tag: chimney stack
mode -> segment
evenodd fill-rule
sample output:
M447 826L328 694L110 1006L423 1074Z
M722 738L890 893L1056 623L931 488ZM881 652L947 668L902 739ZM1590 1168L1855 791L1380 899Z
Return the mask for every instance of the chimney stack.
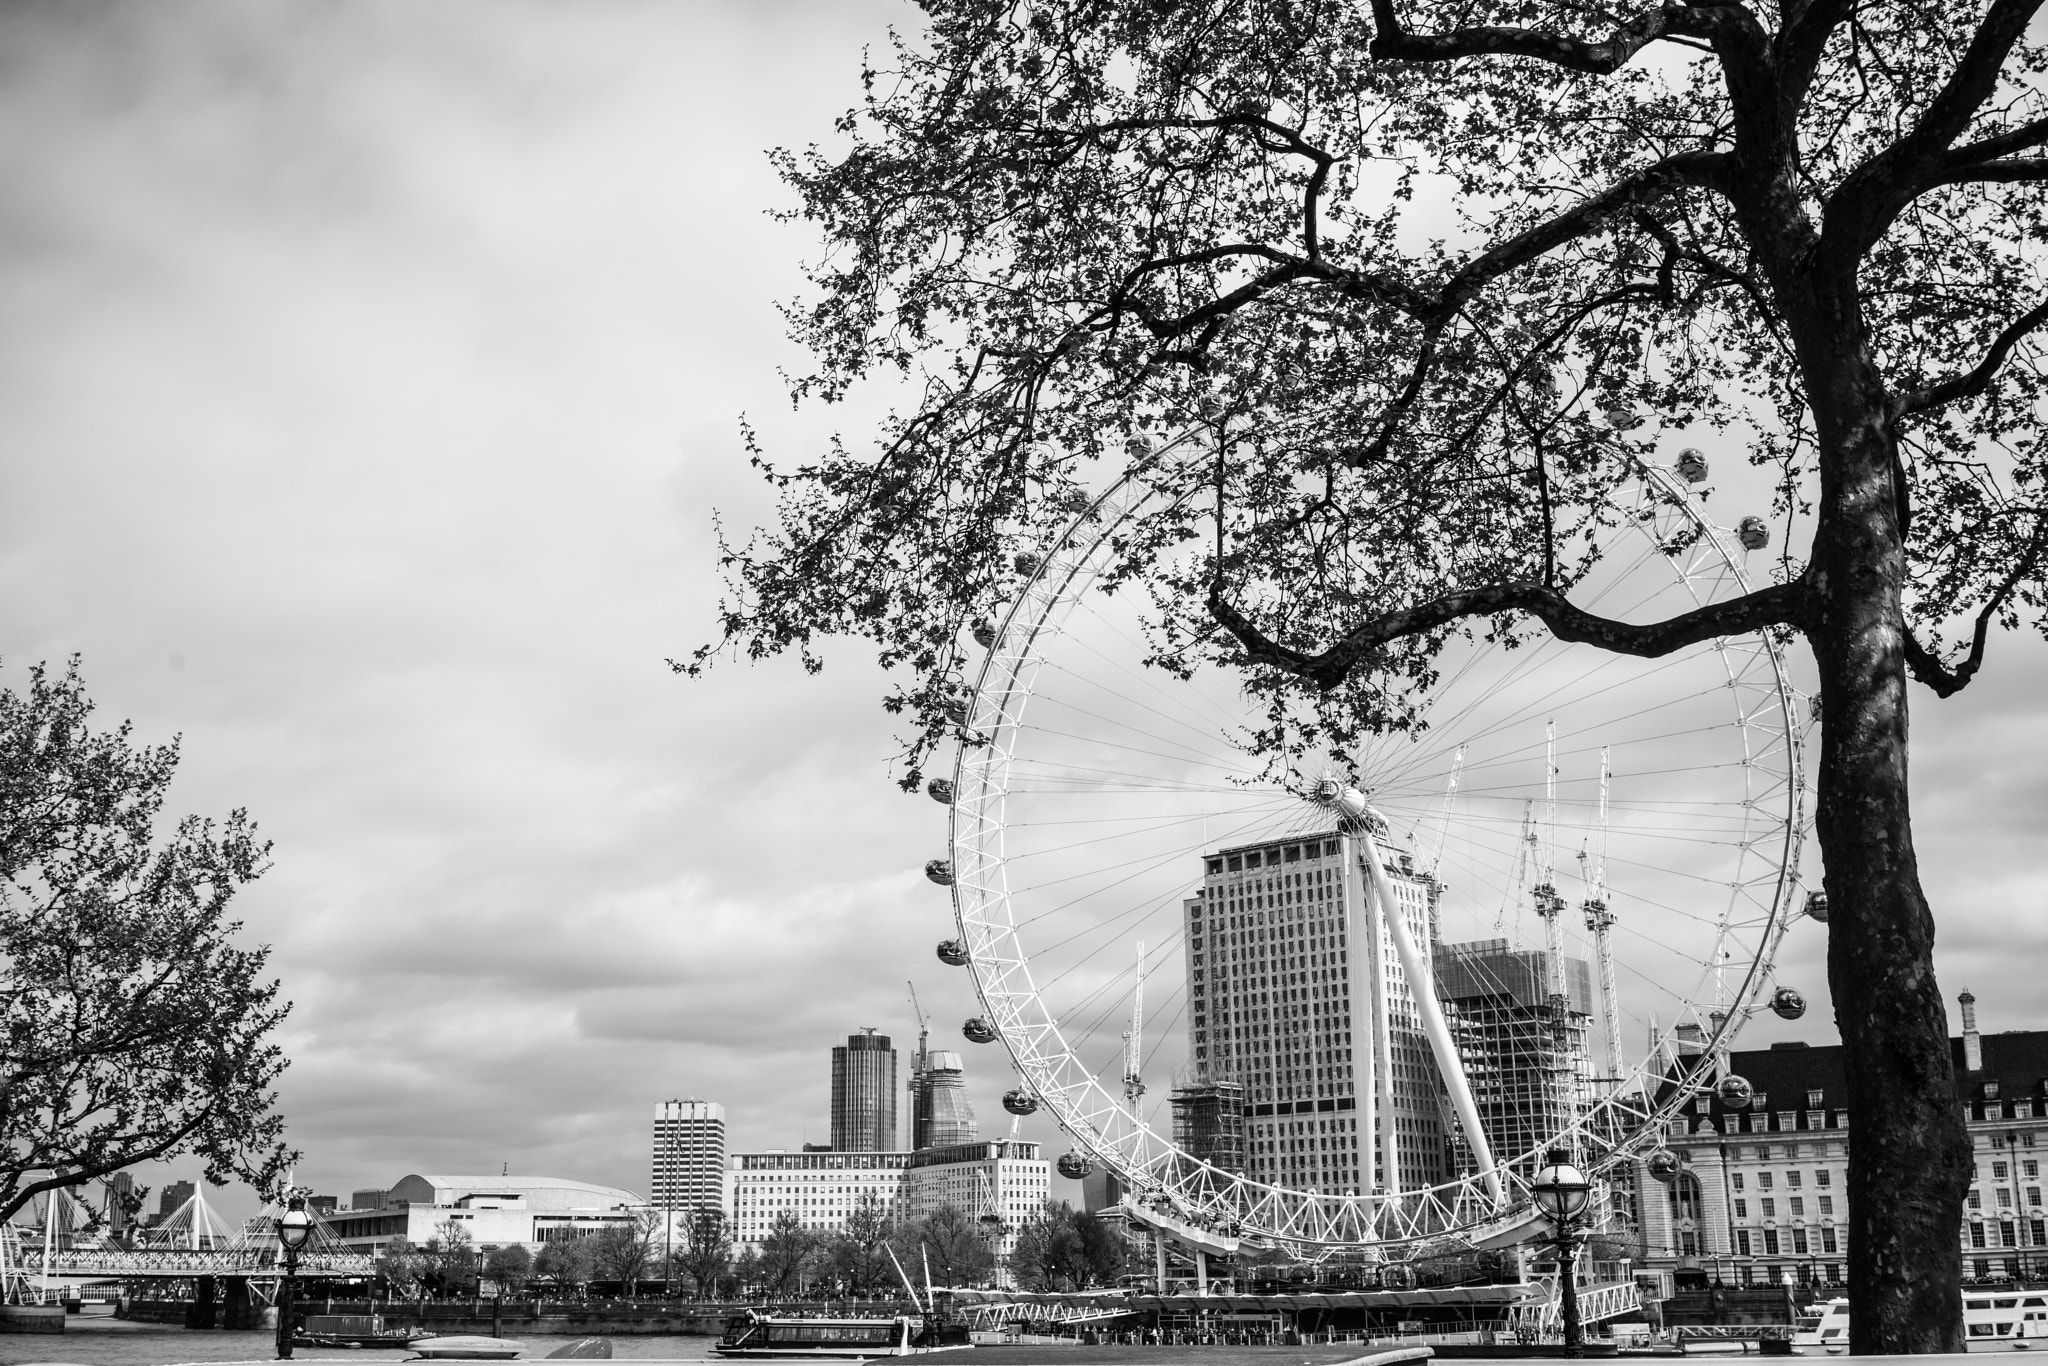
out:
M1966 1072L1976 1073L1983 1070L1983 1060L1980 1034L1978 1030L1975 1008L1976 997L1966 986L1959 995L1963 1030L1964 1064Z

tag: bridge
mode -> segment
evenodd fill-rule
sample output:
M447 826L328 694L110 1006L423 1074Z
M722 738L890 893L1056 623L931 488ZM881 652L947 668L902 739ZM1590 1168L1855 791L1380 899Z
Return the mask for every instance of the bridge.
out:
M60 1284L110 1280L218 1278L248 1280L259 1299L268 1300L282 1269L275 1229L281 1207L273 1202L236 1228L216 1217L199 1190L158 1226L143 1231L126 1247L96 1228L92 1214L61 1189L50 1192L31 1209L31 1223L0 1225L0 1299L9 1302L44 1301ZM316 1213L310 1238L297 1260L298 1274L309 1277L358 1278L374 1274L374 1257L344 1244Z

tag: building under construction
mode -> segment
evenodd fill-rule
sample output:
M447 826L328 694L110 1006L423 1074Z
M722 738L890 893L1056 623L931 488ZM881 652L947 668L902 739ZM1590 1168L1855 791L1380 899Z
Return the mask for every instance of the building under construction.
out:
M1180 1152L1227 1172L1245 1171L1244 1088L1240 1083L1201 1078L1174 1088L1170 1095L1173 1143Z
M1511 949L1505 938L1436 946L1433 964L1437 990L1487 1139L1497 1160L1526 1169L1548 1139L1568 1131L1586 1104L1589 1081L1588 1041L1593 1009L1592 973L1586 961L1540 949Z

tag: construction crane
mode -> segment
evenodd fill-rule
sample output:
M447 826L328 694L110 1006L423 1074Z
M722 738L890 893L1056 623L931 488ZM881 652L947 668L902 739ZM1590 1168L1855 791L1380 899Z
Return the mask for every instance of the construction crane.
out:
M908 1084L911 1133L909 1147L915 1148L921 1136L916 1132L917 1119L923 1094L922 1089L929 1066L928 1042L930 1017L922 1009L915 992L914 983L906 980L914 1016L919 1026L917 1049L912 1058Z
M1517 948L1520 942L1520 921L1519 910L1520 898L1530 873L1530 851L1538 843L1534 825L1534 800L1525 800L1521 831L1517 843L1514 867L1497 913L1494 927L1496 937L1504 937L1507 912L1511 902L1516 905L1515 936Z
M1554 1016L1561 1018L1565 1005L1565 978L1561 914L1564 903L1555 886L1557 797L1556 784L1555 721L1546 724L1546 754L1545 767L1546 789L1544 821L1545 833L1540 880L1533 890L1534 911L1544 922L1546 947L1549 957L1546 975L1551 1007Z
M1600 771L1597 857L1587 881L1590 893L1583 906L1586 924L1594 936L1599 976L1600 1005L1605 1042L1605 1074L1611 1086L1619 1086L1622 1075L1622 1062L1617 990L1610 932L1615 920L1610 904L1606 882L1611 772L1608 747L1603 746L1600 753ZM1580 857L1583 876L1586 855L1582 847Z
M1142 1077L1142 1033L1144 966L1144 945L1141 939L1136 946L1136 978L1130 1027L1124 1034L1124 1060L1123 1083L1125 1100L1133 1115L1137 1114L1139 1104L1146 1090Z

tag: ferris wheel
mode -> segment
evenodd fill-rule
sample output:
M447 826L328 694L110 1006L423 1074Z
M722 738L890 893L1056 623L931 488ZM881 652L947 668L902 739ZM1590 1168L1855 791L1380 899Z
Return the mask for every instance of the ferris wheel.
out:
M1511 1222L1542 1153L1563 1145L1597 1178L1656 1151L1667 1120L1715 1075L1695 1065L1672 1085L1676 1056L1719 1057L1758 1009L1803 1010L1797 991L1773 982L1773 953L1797 916L1806 709L1778 645L1765 635L1721 639L1657 660L1632 659L1541 637L1510 649L1478 631L1445 644L1414 725L1310 766L1262 752L1241 680L1221 670L1148 668L1152 641L1112 569L1135 529L1180 498L1152 467L1137 470L1079 514L1042 552L1017 556L1018 589L1003 620L974 627L977 654L952 713L959 741L952 775L929 788L950 810L951 854L926 872L952 891L957 928L938 956L971 972L983 1011L962 1027L970 1043L1003 1045L1022 1083L1004 1098L1013 1114L1046 1110L1073 1139L1063 1174L1098 1168L1185 1227L1305 1252L1365 1246L1390 1257L1477 1240ZM1617 539L1574 600L1613 617L1650 621L1745 592L1763 524L1716 527L1694 493L1706 463L1689 450L1669 469L1638 459L1615 496Z

